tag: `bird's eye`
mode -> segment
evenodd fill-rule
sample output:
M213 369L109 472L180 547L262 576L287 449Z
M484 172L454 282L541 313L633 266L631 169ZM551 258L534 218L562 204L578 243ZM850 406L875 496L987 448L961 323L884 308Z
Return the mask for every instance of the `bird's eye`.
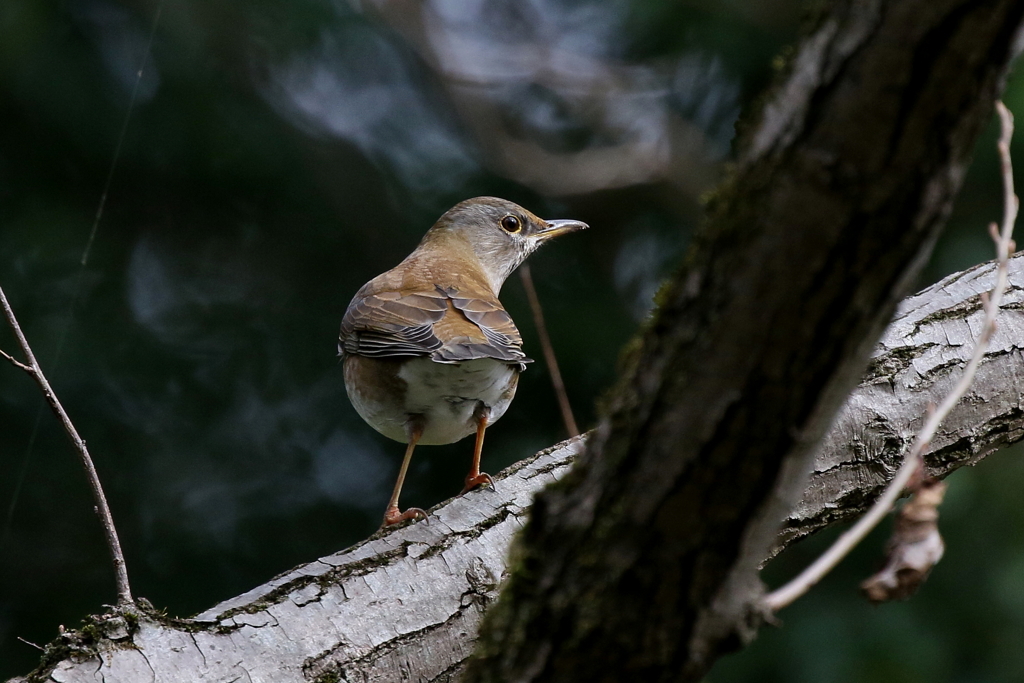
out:
M507 215L501 219L500 224L504 230L510 233L516 233L520 232L522 228L522 224L519 218L513 215Z

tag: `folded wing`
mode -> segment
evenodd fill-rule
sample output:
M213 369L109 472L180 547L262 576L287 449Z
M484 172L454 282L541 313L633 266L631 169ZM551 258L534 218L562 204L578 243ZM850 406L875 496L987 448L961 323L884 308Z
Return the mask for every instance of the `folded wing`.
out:
M525 368L525 364L532 361L522 352L522 339L511 318L498 302L461 296L457 289L437 287L434 292L403 294L399 292L382 292L357 298L350 305L343 319L339 341L339 353L381 358L427 356L439 363L453 363L482 358L490 358ZM448 332L439 337L435 326L443 320L444 324L437 326ZM458 316L446 320L445 316Z
M439 293L424 293L402 294L398 292L382 292L355 299L351 304L343 317L339 339L339 355L357 355L371 357L411 357L429 355L442 346L441 340L434 334L433 324L441 320L448 310L447 297Z

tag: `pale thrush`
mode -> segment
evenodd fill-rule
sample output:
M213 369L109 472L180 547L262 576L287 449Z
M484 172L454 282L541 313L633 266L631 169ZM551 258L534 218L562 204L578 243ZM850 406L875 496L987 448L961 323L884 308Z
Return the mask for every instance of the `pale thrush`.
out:
M491 476L478 470L485 429L504 414L515 393L519 374L531 360L524 355L520 333L497 297L503 282L539 245L553 237L586 228L586 223L570 220L543 220L512 202L490 197L479 197L459 203L443 215L426 234L418 246L401 264L369 281L356 294L343 317L339 341L347 393L359 415L381 434L408 445L384 519L384 526L427 515L418 507L400 513L397 500L416 444L450 444L476 432L476 442L463 493L482 484L494 485Z

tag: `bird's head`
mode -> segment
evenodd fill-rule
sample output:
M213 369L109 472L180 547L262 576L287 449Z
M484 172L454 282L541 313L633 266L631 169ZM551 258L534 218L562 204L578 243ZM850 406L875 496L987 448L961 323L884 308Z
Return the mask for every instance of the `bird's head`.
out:
M459 203L444 214L425 236L423 244L458 240L467 243L489 279L496 295L507 277L532 253L542 244L559 235L586 229L588 224L574 220L544 220L515 203L494 197L477 197Z

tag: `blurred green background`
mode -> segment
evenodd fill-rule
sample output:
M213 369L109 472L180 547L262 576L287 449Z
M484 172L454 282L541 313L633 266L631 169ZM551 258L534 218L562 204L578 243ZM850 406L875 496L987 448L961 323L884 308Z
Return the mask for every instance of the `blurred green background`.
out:
M544 217L585 219L594 229L556 242L530 260L577 417L584 427L594 423L594 400L613 380L618 351L646 314L657 285L678 260L700 215L700 196L714 185L730 155L734 121L770 79L774 57L795 42L803 10L797 2L386 0L57 1L0 1L0 279L44 368L93 453L122 537L135 592L175 615L187 616L307 561L363 539L378 526L402 451L360 421L346 399L335 352L338 322L360 284L397 263L444 210L464 198L488 193L517 201ZM857 596L855 584L876 567L884 537L878 534L819 589L782 614L784 624L712 670L710 681L876 682L1024 680L1024 462L1010 450L953 477L943 520L948 552L921 594L908 603L872 608ZM32 669L39 653L17 638L43 644L115 598L109 561L79 463L31 380L5 363L0 366L0 679ZM920 285L992 257L985 225L1001 211L993 126L987 131L948 229ZM489 433L484 466L491 473L564 437L542 361L524 375L513 408ZM459 491L471 451L469 442L417 451L402 504L429 507ZM520 282L513 276L501 294L536 359L541 354ZM776 585L808 561L827 539L815 538L772 562L766 577ZM124 135L86 267L80 266L123 129ZM1011 109L1024 113L1024 83L1016 79L1006 96ZM16 342L4 327L0 347L14 352Z

